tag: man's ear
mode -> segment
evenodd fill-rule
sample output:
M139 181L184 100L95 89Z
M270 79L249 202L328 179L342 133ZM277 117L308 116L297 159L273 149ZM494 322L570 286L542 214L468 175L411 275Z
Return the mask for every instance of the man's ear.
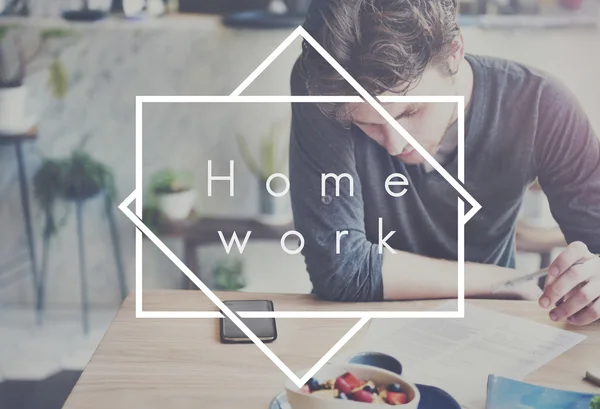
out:
M448 65L450 73L454 76L459 70L460 66L464 60L465 52L464 40L462 30L459 35L455 37L451 45L451 52L448 58Z

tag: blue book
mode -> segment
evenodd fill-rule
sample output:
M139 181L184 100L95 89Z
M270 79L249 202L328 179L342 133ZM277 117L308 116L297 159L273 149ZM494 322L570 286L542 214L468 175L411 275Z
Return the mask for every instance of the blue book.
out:
M490 375L488 379L488 383L486 409L600 409L600 395L560 390L533 385L518 381L494 375Z

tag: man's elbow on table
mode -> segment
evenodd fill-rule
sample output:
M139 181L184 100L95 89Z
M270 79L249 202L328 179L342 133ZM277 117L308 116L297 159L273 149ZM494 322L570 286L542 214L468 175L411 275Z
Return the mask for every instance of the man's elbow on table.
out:
M341 262L325 263L316 263L311 269L310 264L308 269L311 280L313 284L313 291L318 298L329 301L340 302L370 302L383 300L383 286L382 281L381 266L379 261L369 262L369 256L367 259L358 264L351 261L345 260Z

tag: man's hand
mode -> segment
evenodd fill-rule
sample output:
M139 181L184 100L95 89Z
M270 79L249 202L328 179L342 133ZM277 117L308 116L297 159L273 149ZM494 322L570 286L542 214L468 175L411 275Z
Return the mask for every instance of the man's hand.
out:
M580 242L573 242L556 259L550 267L543 294L539 301L540 306L544 308L554 307L550 312L550 318L554 321L567 319L569 323L576 325L586 325L600 319L600 257L593 257L586 245ZM585 258L589 260L582 263Z
M492 292L489 296L483 298L495 299L516 300L532 301L539 300L542 294L542 290L538 285L537 280L532 280L522 284L517 286L517 287L504 290L496 290Z

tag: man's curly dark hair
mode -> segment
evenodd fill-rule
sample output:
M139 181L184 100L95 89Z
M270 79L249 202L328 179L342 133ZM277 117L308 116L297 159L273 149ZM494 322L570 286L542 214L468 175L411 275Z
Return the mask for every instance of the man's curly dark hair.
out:
M437 64L448 75L452 74L445 62L452 52L453 41L460 32L457 21L458 0L315 0L308 15L304 27L335 60L373 96L388 91L394 91L402 95L418 82L428 66ZM321 96L356 95L355 90L305 40L301 60L309 94ZM345 117L346 112L341 104L321 104L325 113L340 120Z

